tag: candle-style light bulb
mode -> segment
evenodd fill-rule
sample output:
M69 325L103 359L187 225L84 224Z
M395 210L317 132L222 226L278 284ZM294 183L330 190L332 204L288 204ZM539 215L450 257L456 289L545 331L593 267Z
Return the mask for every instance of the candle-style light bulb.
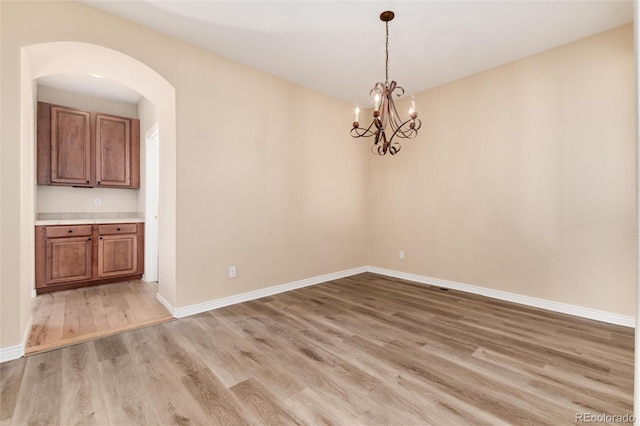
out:
M359 120L359 111L360 113L359 107L356 107L355 110L355 120L353 121L358 122Z
M408 112L410 117L413 119L414 119L417 117L417 113L415 111L415 102L413 94L411 97L411 107L410 107Z
M375 110L378 111L379 109L380 96L377 92L374 98L374 100Z

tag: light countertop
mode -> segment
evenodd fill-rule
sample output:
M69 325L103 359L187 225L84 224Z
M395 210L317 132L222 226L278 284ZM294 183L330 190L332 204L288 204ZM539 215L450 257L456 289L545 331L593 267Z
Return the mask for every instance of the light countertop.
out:
M37 215L36 226L63 225L101 224L120 223L144 223L144 215L136 212L110 212L108 213L41 213Z

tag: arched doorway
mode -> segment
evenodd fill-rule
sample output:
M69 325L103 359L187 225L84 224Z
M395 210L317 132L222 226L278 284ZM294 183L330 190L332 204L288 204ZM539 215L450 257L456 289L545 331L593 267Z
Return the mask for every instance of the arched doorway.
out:
M21 328L23 333L28 333L30 318L30 298L34 285L34 224L36 215L35 190L35 127L36 79L49 75L62 74L100 75L129 87L141 94L155 108L159 130L162 134L159 165L162 171L159 181L159 212L158 231L159 237L158 299L170 309L175 305L176 289L176 157L175 88L157 72L142 62L121 52L94 44L75 42L51 42L22 47L21 56L20 118L21 126L21 178L20 233L24 236L20 251Z

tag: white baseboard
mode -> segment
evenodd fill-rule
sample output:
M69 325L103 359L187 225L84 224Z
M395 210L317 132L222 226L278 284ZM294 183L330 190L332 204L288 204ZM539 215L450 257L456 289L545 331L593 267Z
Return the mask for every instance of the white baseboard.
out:
M156 296L157 300L169 311L174 318L176 317L175 313L175 309L165 298L160 295L160 293L157 293Z
M6 362L20 358L24 355L24 349L25 349L24 345L18 345L2 348L0 348L0 363Z
M603 322L635 328L635 318L628 316L557 302L502 291L425 276L370 266L366 269L370 272L424 284L436 286L481 295L492 298L548 310Z
M366 272L368 267L358 267L333 273L322 275L262 289L241 294L179 308L175 308L171 307L170 311L176 319L224 307L273 295L317 284ZM169 309L170 304L161 302Z
M33 323L33 316L30 316L25 329L22 340L22 344L3 348L0 348L0 363L17 359L23 357L25 353L26 344L28 340Z
M179 308L174 307L158 293L155 298L176 318L180 318L235 304L253 300L309 286L366 272L370 272L424 284L436 286L486 296L492 298L576 316L628 327L635 327L635 318L618 314L557 302L466 284L425 276L370 266L363 266L274 286L254 291ZM24 356L25 349L34 317L30 317L23 338L23 344L0 349L0 362L10 361Z

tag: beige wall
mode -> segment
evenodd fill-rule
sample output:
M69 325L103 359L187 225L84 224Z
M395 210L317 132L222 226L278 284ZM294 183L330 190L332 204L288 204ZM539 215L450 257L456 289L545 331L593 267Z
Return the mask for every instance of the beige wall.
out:
M6 9L5 2L0 2L0 52L3 56L1 64L0 92L1 96L0 109L1 118L0 139L0 208L2 212L0 216L1 239L0 278L0 348L20 343L23 314L21 307L26 301L21 297L20 272L16 265L20 265L20 209L20 187L17 183L21 177L20 170L20 148L19 144L20 132L20 86L19 73L20 61L15 51L10 63L3 55L12 48L5 34Z
M38 185L36 189L37 199L37 213L103 213L107 212L138 213L138 196L139 190L131 189L101 188L81 188ZM96 197L101 199L101 204L96 206L94 200Z
M365 265L365 207L367 167L366 149L351 139L342 117L349 114L350 106L278 79L268 77L255 71L235 66L213 69L213 74L235 75L236 79L217 89L213 95L202 97L201 87L177 88L177 93L198 101L196 108L203 112L187 118L191 149L185 149L178 140L178 217L185 219L178 222L178 277L180 283L198 283L198 291L178 291L177 305L181 306L359 266ZM215 75L202 81L203 87L214 86L221 76ZM229 265L237 266L237 279L226 279ZM179 95L178 112L187 105L181 105Z
M403 151L394 158L370 158L370 181L369 264L382 267L635 317L636 229L635 160L635 75L632 24L579 41L421 93L415 99L424 125L417 139L403 143ZM399 250L405 250L405 260L399 260Z
M177 94L176 129L177 205L176 284L172 302L178 307L359 266L365 265L365 203L368 166L365 147L350 140L342 116L349 116L352 106L220 57L75 2L1 2L2 79L1 188L2 222L0 304L0 348L20 344L25 315L29 308L18 287L22 278L17 251L22 236L15 224L33 219L29 212L21 211L19 184L21 163L19 105L20 47L30 44L54 41L80 41L104 46L124 53L152 67L174 86ZM230 265L236 265L238 276L232 280L226 278Z

